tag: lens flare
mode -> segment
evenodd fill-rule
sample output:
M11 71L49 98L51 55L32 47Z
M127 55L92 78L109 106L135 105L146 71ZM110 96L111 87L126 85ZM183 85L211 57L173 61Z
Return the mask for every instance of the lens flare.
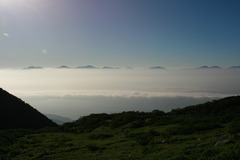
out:
M4 38L5 37L9 37L9 34L7 33L3 33Z

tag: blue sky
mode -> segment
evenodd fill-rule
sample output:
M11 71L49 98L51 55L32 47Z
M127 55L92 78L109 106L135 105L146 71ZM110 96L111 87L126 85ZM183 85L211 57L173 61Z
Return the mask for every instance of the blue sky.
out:
M86 65L126 67L128 66L139 67L161 66L170 67L185 67L207 65L217 65L224 66L239 65L240 53L240 21L239 17L240 13L240 1L236 0L100 0L36 0L32 1L28 0L0 0L0 68L9 68L24 67L32 65L47 67L59 66L63 64L73 66Z

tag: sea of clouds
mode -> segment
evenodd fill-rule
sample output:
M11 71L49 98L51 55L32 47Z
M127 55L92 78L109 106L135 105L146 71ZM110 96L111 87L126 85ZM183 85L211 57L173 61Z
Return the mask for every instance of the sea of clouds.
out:
M19 97L43 113L48 113L61 115L76 119L82 116L92 113L100 113L105 112L110 113L134 110L137 111L150 111L156 109L162 110L167 112L174 108L187 106L205 102L211 100L239 94L240 90L239 81L240 83L240 69L181 69L177 68L169 69L158 69L154 70L148 69L111 69L107 70L99 69L60 69L47 68L43 69L24 70L20 69L8 69L0 70L0 83L2 88Z

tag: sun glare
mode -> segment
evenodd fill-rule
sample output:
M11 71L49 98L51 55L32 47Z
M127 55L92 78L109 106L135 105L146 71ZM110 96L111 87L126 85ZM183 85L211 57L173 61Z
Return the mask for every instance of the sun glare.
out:
M50 2L47 0L0 0L0 11L6 12L17 13L16 11L25 11L23 12L33 11L35 12L42 7L48 6Z
M15 10L16 9L21 5L22 1L20 0L0 0L0 9L5 10L10 10L14 9Z
M25 6L32 1L28 1L27 3L27 0L0 0L0 8L5 9L17 9L18 7Z
M0 0L0 5L3 6L9 6L13 5L18 1L16 0Z

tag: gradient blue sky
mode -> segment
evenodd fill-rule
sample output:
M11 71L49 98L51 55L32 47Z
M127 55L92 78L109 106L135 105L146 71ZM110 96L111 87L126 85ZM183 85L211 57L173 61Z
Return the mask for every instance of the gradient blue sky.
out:
M90 64L97 66L110 66L125 67L129 66L138 67L148 67L157 65L167 67L185 67L207 65L217 65L224 66L239 65L240 53L240 0L0 0L0 68L7 68L25 67L31 65L50 67L58 66L63 64L71 66L87 65Z

